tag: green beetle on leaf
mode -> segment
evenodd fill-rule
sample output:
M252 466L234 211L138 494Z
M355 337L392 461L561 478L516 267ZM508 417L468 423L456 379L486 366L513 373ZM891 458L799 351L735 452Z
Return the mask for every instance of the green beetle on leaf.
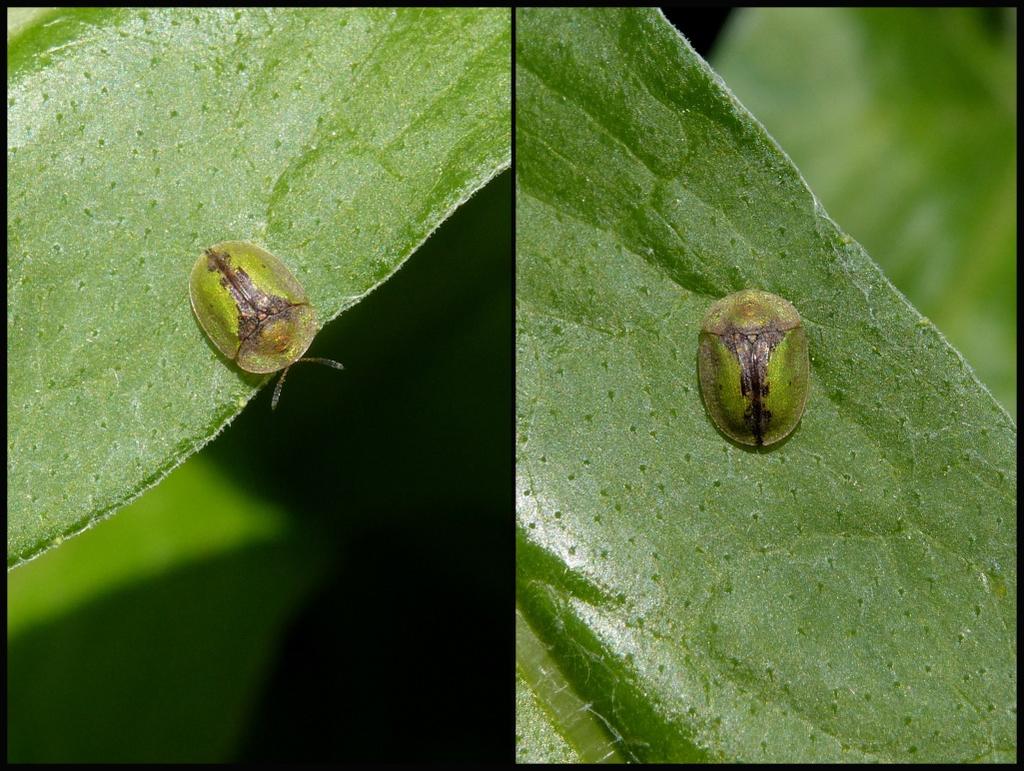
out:
M303 288L284 264L275 256L253 244L241 241L225 241L206 248L193 266L189 283L191 304L199 324L218 350L245 371L260 374L283 370L274 391L271 408L276 408L288 368L298 362L314 362L341 369L344 365L329 359L303 357L317 331L316 315Z
M776 295L759 290L748 289L724 297L711 306L704 318L699 336L698 366L701 389L707 409L717 427L731 439L746 445L764 446L774 444L789 435L799 422L804 411L809 385L808 342L799 314L791 303Z

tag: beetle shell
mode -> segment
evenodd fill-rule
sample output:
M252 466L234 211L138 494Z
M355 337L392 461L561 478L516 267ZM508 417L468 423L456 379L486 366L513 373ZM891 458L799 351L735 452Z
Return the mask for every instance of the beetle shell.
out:
M284 264L275 256L251 243L239 241L225 241L209 247L200 255L192 269L189 284L192 308L202 328L217 348L244 370L254 373L271 373L287 367L302 357L318 331L316 317L303 288Z
M799 314L791 303L776 295L758 290L748 289L726 296L712 305L705 315L699 335L698 365L701 390L707 410L717 427L730 438L745 445L766 446L778 442L791 433L803 416L809 385L809 366L807 338Z

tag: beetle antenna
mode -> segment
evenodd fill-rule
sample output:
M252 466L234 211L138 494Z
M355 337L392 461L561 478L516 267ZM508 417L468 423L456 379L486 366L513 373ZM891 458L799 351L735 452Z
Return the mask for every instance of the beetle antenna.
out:
M339 362L330 359L315 357L305 357L297 360L283 370L281 375L276 384L272 400L271 408L276 409L287 372L295 363L302 362L308 362L319 363L340 370L344 369L344 366Z
M277 405L286 375L290 367L286 367L278 380L274 390L271 407L273 411Z
M340 370L344 369L344 366L339 362L330 359L315 357L308 357L297 360L303 362L310 362L319 363Z

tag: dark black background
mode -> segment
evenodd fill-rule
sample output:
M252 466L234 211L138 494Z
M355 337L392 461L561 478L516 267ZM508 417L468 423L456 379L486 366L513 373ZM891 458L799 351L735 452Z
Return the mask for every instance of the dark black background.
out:
M254 464L252 485L267 499L284 497L328 554L329 574L295 616L248 727L241 755L242 760L290 762L488 760L504 762L514 759L514 549L512 223L512 175L506 171L468 201L383 285L327 326L314 342L309 354L343 360L344 372L308 365L289 374L277 412L271 413L269 384L208 452L228 468L244 456ZM273 452L251 452L272 437Z
M727 7L666 7L661 9L668 19L687 39L696 51L706 60L710 57L715 41L734 9Z

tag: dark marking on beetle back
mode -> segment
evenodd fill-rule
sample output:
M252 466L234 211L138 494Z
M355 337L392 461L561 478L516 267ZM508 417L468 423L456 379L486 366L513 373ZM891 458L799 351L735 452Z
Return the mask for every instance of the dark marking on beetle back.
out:
M764 406L764 399L768 396L770 387L767 374L768 364L772 351L784 337L784 332L773 327L768 326L754 332L732 328L727 328L721 338L726 347L735 355L740 368L740 380L741 394L748 402L748 406L744 412L744 418L758 446L763 446L763 440L771 421L772 413Z
M237 268L232 265L228 253L210 248L206 252L208 270L219 272L221 285L228 291L234 301L239 313L239 340L244 341L257 331L267 319L289 311L295 304L280 296L269 294L256 287L251 278L243 268Z

